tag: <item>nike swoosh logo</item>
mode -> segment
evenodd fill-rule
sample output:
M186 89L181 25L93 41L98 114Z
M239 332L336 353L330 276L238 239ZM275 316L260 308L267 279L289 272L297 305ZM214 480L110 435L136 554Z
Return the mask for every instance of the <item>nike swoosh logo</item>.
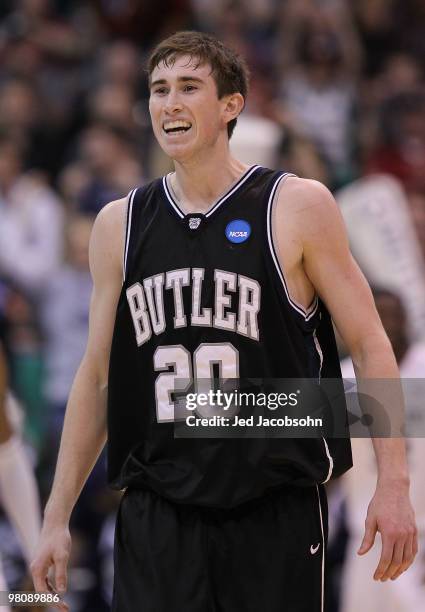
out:
M313 555L317 552L320 546L320 541L315 548L312 544L310 547L310 553Z

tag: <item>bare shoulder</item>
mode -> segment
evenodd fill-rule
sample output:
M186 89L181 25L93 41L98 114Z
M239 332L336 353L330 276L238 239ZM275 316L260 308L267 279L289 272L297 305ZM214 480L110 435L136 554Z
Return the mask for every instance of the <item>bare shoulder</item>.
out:
M90 268L94 277L100 271L106 269L108 273L112 270L120 274L122 270L122 262L124 247L126 218L127 212L127 198L122 198L111 202L103 207L97 216L93 228L90 243Z
M125 197L111 202L104 206L98 214L95 222L95 226L99 226L99 230L106 231L117 231L119 224L122 228L125 226L127 207L127 197Z
M279 194L279 205L288 207L292 211L301 213L311 209L310 213L315 214L319 211L323 212L323 209L328 209L336 206L335 200L327 187L318 181L311 179L300 178L291 176L284 181Z
M277 219L290 224L292 231L303 241L316 237L325 240L333 233L345 233L345 227L337 204L332 194L326 186L316 180L293 177L288 177L284 182L280 190L276 208Z

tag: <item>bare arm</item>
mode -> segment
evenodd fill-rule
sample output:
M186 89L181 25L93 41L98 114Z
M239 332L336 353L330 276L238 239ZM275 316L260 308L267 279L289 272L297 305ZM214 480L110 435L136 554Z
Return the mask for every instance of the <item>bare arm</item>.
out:
M125 216L125 200L118 200L105 207L98 216L94 225L90 245L90 266L94 285L90 309L89 337L86 350L73 384L67 407L59 454L53 486L45 511L44 523L38 553L31 566L36 591L48 590L47 575L50 566L54 566L56 588L60 591L66 590L66 569L70 548L68 525L72 510L85 483L106 441L106 410L108 365L116 308L122 284L123 227Z
M295 242L304 271L311 284L326 304L337 328L350 351L359 385L372 386L375 397L391 415L396 430L400 428L403 409L400 385L383 385L380 381L399 378L399 372L392 349L376 310L370 288L350 253L345 227L337 205L328 190L322 185L313 181L293 178L288 180L281 193L281 200L288 200L291 211L292 226L296 234ZM375 579L395 578L411 564L417 551L417 539L415 521L408 494L409 482L404 438L400 437L373 438L373 443L378 465L378 480L376 493L369 507L365 537L359 552L363 554L372 547L377 530L381 532L383 543L381 559L375 574Z

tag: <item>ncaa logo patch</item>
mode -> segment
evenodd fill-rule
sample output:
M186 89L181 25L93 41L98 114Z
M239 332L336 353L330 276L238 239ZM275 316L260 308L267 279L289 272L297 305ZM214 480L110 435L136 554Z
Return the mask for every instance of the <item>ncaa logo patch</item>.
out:
M251 227L249 223L244 220L239 219L230 222L226 227L225 232L226 237L230 242L238 244L246 241L249 237L251 233Z
M197 230L201 223L201 218L197 217L191 217L189 220L189 228L192 230Z

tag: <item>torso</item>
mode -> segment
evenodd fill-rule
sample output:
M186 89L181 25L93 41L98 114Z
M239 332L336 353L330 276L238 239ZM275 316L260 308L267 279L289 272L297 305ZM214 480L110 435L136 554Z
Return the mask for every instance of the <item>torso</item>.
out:
M280 264L285 274L289 292L294 301L300 304L306 309L311 305L315 296L315 290L306 273L303 266L303 255L301 241L301 233L302 229L297 219L300 205L293 188L302 181L295 176L289 175L278 188L273 214L274 235ZM183 212L187 214L206 213L222 195L229 191L242 175L249 170L249 166L245 166L240 176L234 180L231 184L209 203L201 203L197 200L176 196L181 192L177 186L177 179L175 173L168 175L167 180L171 194Z
M158 180L132 194L130 199L125 257L125 278L119 301L111 352L108 406L109 444L109 478L112 486L145 486L177 501L218 506L234 505L285 482L314 483L327 479L332 471L327 446L322 439L269 441L278 446L272 450L254 440L173 440L173 407L168 386L176 378L208 378L214 363L222 378L295 378L339 375L338 359L329 316L300 272L301 255L297 255L297 242L291 242L290 223L284 229L290 246L282 245L286 276L291 279L290 292L280 269L272 239L273 229L272 209L278 186L287 179L283 174L253 166L204 214L186 214L175 200L166 179ZM223 482L220 475L226 463L236 469ZM349 451L342 463L349 465ZM281 207L283 188L277 205ZM336 471L347 468L336 465Z

